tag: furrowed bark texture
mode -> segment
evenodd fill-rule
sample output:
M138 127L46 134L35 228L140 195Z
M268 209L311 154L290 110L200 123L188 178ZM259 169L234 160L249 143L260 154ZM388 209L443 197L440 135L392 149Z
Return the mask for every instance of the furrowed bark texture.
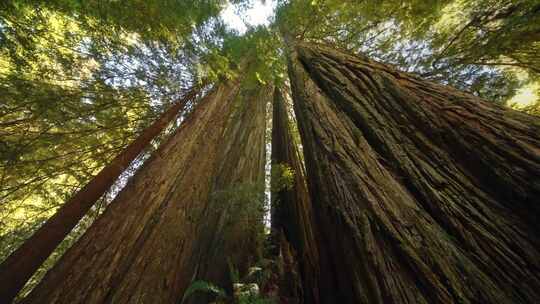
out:
M297 147L293 139L285 101L280 91L276 88L273 101L272 152L271 156L274 173L271 177L281 179L275 174L281 174L279 168L289 167L295 176L291 184L284 185L272 180L272 237L278 250L277 254L282 253L285 271L285 278L280 285L280 297L297 297L298 303L318 303L318 250L316 246L314 226L308 192L304 177L304 170L299 158ZM297 271L300 275L299 282L287 278L295 276L287 271ZM302 291L301 295L294 294L299 286ZM298 269L291 269L291 264L298 265Z
M212 178L212 193L210 203L204 212L205 224L199 226L199 235L208 242L198 242L194 261L198 266L194 279L211 282L225 288L231 295L233 291L230 272L232 266L241 276L245 275L249 268L262 258L264 226L264 199L266 112L266 106L271 100L273 87L266 86L258 89L241 89L233 105L236 110L228 119L227 124L219 143L219 154ZM188 303L210 303L211 298L194 294Z
M240 96L240 82L227 82L216 87L203 99L178 130L141 168L102 215L85 234L61 259L29 296L23 302L30 303L179 303L185 290L196 277L215 260L200 259L200 248L212 249L217 239L228 244L231 233L223 234L221 230L215 230L215 235L211 235L206 228L213 228L215 218L227 217L226 208L215 210L212 194L236 182L255 183L263 176L264 156L264 107L258 99ZM228 245L221 253L225 256L233 256L233 262L251 260L254 253ZM212 274L219 276L228 272L228 268L216 264ZM259 110L246 120L244 112L251 106ZM236 147L229 142L232 137L236 140ZM249 231L241 239L250 239ZM231 243L238 244L237 239L230 239ZM213 281L217 286L225 282Z
M320 233L321 303L540 303L540 246L538 230L540 187L540 122L537 118L488 103L476 97L445 86L426 81L362 57L353 56L321 46L301 44L291 53L289 67L297 120L303 144L308 184L315 218Z

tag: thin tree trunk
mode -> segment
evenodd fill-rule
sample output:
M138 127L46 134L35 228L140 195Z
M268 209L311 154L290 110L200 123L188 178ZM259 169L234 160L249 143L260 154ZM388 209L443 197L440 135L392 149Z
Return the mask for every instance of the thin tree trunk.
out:
M109 189L119 176L141 152L184 108L187 102L193 99L201 89L197 85L187 93L185 97L161 115L161 117L150 126L92 179L89 183L64 204L54 215L0 265L0 303L10 303L17 294L42 264L102 195Z
M235 182L250 183L258 179L264 165L264 145L259 145L257 139L264 143L264 121L252 120L257 126L246 126L238 122L236 115L246 108L247 99L239 97L239 81L229 81L218 86L202 100L173 136L157 150L129 182L104 212L73 247L69 249L42 281L23 302L30 303L179 303L186 288L208 267L206 259L200 256L202 248L211 249L215 241L223 239L223 232L214 230L215 236L207 230L215 224L215 218L226 218L227 201L221 201L223 208L217 209L212 194ZM246 252L240 247L223 249L221 255L239 257L249 261L254 252ZM234 134L243 139L251 140L250 145L227 146ZM213 270L221 280L222 274L229 271L220 264ZM218 172L230 176L230 184L215 177ZM235 159L226 156L231 149L243 153ZM224 167L230 160L234 173ZM247 239L250 232L245 232L243 240ZM223 284L220 280L211 282L218 285Z
M324 303L540 303L539 203L540 191L540 122L537 118L492 104L449 87L429 82L359 56L352 56L326 47L301 44L291 54L289 68L297 117L304 151L308 184L317 226L320 232L321 299Z
M276 89L274 93L273 109L272 146L272 235L274 246L278 248L274 255L282 254L285 268L284 278L280 287L280 298L291 298L286 304L294 300L298 303L318 303L318 255L310 201L304 177L304 172L293 137L287 112L286 104L280 91ZM298 272L300 281L294 281L295 274L290 272ZM290 180L284 175L288 173L286 170L293 174ZM301 294L297 294L298 289L302 290ZM298 265L297 269L290 265Z

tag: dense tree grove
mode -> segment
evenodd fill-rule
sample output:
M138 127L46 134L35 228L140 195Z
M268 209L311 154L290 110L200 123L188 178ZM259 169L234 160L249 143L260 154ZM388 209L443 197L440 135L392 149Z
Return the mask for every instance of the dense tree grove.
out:
M206 303L213 302L266 303L540 303L540 207L540 2L536 0L420 0L360 1L326 0L52 1L12 0L0 3L0 284L0 303ZM264 4L273 10L269 20L255 25L248 14ZM228 20L233 11L246 30Z

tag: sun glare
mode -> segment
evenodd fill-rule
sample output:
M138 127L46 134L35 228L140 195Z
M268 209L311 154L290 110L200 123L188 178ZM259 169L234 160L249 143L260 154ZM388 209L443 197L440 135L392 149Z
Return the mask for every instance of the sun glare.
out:
M249 26L268 25L273 14L276 4L274 0L261 1L254 1L253 7L252 7L239 13L239 7L228 2L226 9L221 14L221 16L224 21L230 28L235 30L242 34L247 30Z
M537 101L539 97L537 93L540 89L540 84L536 83L525 85L525 86L519 89L516 95L509 100L508 104L516 108L520 108L528 106L533 104Z

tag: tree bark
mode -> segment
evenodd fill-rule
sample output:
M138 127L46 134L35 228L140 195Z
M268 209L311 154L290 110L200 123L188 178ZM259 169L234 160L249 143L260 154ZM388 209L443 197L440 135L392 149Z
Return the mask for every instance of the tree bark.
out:
M298 44L290 55L289 71L306 165L308 185L317 227L320 232L321 303L540 303L539 201L540 195L540 119L498 106L452 88L427 81L360 56L354 56L322 46Z
M205 252L215 252L219 242L226 244L220 250L223 258L230 257L233 263L253 260L254 252L244 250L242 246L231 248L230 244L239 245L238 238L245 242L253 239L253 230L240 231L237 235L223 228L230 218L228 213L230 202L213 199L213 194L237 183L257 183L264 173L264 109L263 100L243 97L239 81L228 81L215 87L197 106L171 138L158 149L122 190L104 213L60 260L26 299L23 303L179 303L184 292L194 279L204 278L218 285L224 285L228 266L214 256L210 258L200 255ZM255 108L259 111L251 116L245 114L248 108Z
M230 296L233 292L230 266L243 277L262 257L262 252L264 237L265 196L264 192L266 152L265 148L266 122L266 108L271 99L273 86L249 88L242 86L232 106L235 110L229 117L224 131L220 139L217 160L212 177L211 197L204 213L204 224L199 225L199 235L194 256L197 264L195 279L211 282L224 288ZM192 297L188 303L211 303L211 297L198 294Z
M272 125L272 163L273 169L272 180L272 237L274 245L278 250L273 253L277 256L281 253L285 264L286 272L299 272L301 281L295 281L290 279L282 280L283 284L280 288L280 298L293 298L299 303L318 303L318 253L310 201L304 176L304 169L299 157L298 151L293 138L285 102L281 92L276 88L274 93ZM289 168L293 174L292 180L283 185L282 168ZM289 269L291 264L297 264L299 269ZM295 277L290 273L284 273L285 277ZM295 293L299 288L303 291L299 296ZM287 262L291 259L295 260Z
M186 104L198 94L201 88L197 85L183 98L162 114L162 116L150 126L123 151L104 168L83 188L71 198L21 246L8 257L0 266L0 303L10 303L37 270L94 204L112 185L118 177L143 150L184 108Z

